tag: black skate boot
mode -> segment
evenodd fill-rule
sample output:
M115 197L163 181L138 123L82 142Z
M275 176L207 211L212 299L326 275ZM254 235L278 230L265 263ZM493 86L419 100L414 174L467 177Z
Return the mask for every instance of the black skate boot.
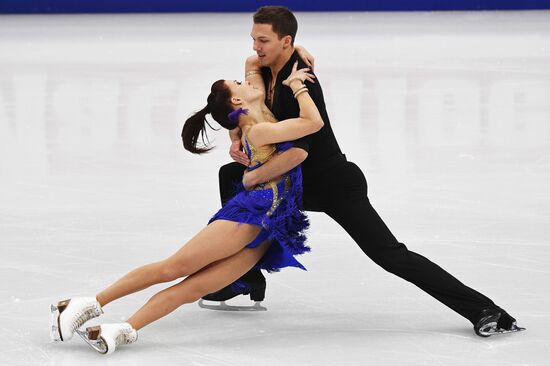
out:
M263 301L265 297L266 282L264 277L260 270L251 270L233 284L227 286L220 290L202 297L198 304L202 308L213 310L232 311L266 311L267 309L261 305L261 301ZM255 302L253 306L237 306L225 304L226 301L240 295L250 295L250 299ZM210 301L219 302L219 304L205 304L203 300Z
M516 332L525 330L527 328L521 328L516 325L516 319L511 316L505 311L499 308L494 309L484 309L481 313L479 321L475 324L474 329L476 334L481 337L488 337L494 335Z

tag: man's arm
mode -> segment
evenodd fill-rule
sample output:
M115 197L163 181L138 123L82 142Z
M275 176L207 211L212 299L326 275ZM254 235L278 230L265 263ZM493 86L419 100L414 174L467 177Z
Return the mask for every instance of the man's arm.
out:
M297 147L293 147L273 157L262 166L250 172L246 172L243 178L243 184L247 190L248 189L256 185L276 178L286 173L298 165L306 159L308 154L307 151Z
M243 165L248 166L250 162L247 155L242 151L241 136L242 131L238 127L232 130L229 130L229 135L231 142L229 153L232 159L237 162Z

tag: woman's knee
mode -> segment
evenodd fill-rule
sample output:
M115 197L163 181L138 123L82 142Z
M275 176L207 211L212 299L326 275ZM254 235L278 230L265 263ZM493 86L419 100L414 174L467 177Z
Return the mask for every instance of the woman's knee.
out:
M197 301L210 292L206 291L203 289L199 287L192 287L186 291L185 298L185 303L193 303Z
M166 260L162 262L159 273L160 281L163 282L169 282L191 274L187 265L181 261L170 260Z
M182 285L178 285L177 291L171 291L171 296L173 301L178 302L180 305L192 303L196 302L204 296L213 291L207 291L204 287L197 284L189 283L185 283L186 281Z

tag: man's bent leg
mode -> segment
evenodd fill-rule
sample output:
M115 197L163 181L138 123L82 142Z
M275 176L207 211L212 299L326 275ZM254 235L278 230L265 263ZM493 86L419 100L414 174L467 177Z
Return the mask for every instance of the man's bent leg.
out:
M219 171L219 188L222 207L236 194L235 189L236 183L241 182L244 173L245 167L241 164L236 162L232 162L221 167Z

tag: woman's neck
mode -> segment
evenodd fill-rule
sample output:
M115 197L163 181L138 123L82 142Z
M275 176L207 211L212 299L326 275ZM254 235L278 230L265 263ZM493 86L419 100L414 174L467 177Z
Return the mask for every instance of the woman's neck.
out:
M262 101L255 101L251 103L242 107L248 110L247 114L242 116L240 120L242 124L243 123L247 125L253 125L265 121L266 119L264 116L263 107L264 109L265 105Z

